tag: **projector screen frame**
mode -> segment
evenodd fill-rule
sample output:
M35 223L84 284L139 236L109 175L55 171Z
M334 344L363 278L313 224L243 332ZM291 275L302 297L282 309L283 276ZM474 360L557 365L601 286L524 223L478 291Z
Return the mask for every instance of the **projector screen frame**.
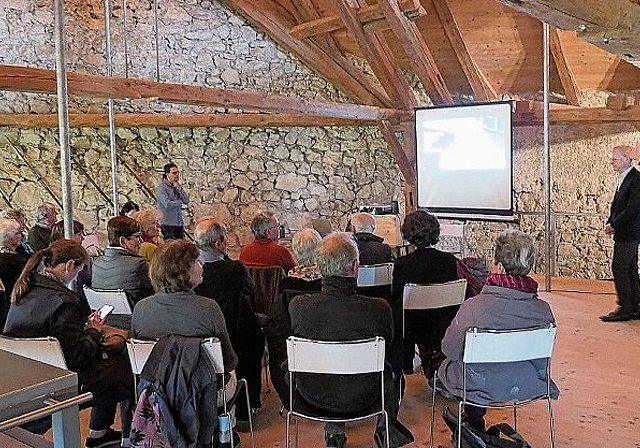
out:
M414 129L416 133L415 144L417 187L417 208L426 211L442 218L457 220L494 221L517 221L514 210L514 195L513 191L514 177L514 143L513 123L514 101L510 100L489 102L478 102L450 105L439 105L428 107L422 107L414 109ZM426 110L430 111L455 108L462 110L471 110L475 107L485 108L488 106L508 110L508 124L505 129L508 133L508 151L504 150L509 164L508 183L509 192L508 197L508 205L501 208L473 207L435 206L423 205L421 199L421 181L422 171L420 165L420 150L421 138L418 117L421 111ZM504 108L505 104L509 107Z

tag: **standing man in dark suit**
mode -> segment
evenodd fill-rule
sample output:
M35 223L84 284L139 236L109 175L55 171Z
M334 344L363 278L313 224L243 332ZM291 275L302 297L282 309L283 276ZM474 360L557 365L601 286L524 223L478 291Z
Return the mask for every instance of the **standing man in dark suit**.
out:
M614 311L599 318L603 321L610 322L627 321L633 319L640 319L639 305L640 299L640 280L638 272L638 248L640 241L640 172L632 166L632 155L634 148L627 146L617 146L611 151L610 162L614 170L618 175L617 190L612 201L610 215L604 228L605 234L613 236L614 241L612 265L612 271L616 290L618 297L618 308Z

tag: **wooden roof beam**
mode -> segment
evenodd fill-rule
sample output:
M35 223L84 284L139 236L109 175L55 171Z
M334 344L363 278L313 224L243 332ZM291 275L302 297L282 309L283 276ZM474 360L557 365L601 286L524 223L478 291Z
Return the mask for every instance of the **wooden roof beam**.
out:
M257 27L263 30L273 39L321 76L330 82L353 99L364 104L384 106L391 106L390 102L380 90L370 83L365 81L355 73L351 64L346 64L346 58L337 58L313 42L292 38L288 32L293 23L285 23L283 16L275 11L271 1L261 0L259 7L252 0L222 0L228 7L236 11Z
M399 66L395 64L391 50L383 38L366 33L358 19L356 12L358 8L353 8L348 4L349 0L333 0L349 31L355 38L362 52L381 85L390 98L396 102L395 107L401 107L407 109L412 109L418 105L414 93ZM359 0L355 2L360 5Z
M557 28L553 27L550 27L550 51L556 66L562 86L564 90L567 103L576 106L580 106L583 101L583 97L572 70L564 54L562 47L562 39Z
M480 70L471 56L466 45L454 16L448 4L447 0L433 0L433 4L443 26L445 32L450 42L463 70L476 99L483 101L493 101L498 99L498 95L484 75Z
M379 122L374 120L366 120L324 117L311 117L306 115L296 114L231 113L209 114L168 114L146 113L115 113L115 126L128 128L133 127L185 127L189 128L200 127L249 127L253 128L286 127L317 127L340 126L377 126ZM58 128L58 114L0 114L0 126L8 126L24 128ZM70 113L70 127L79 128L101 128L109 126L108 114L84 114Z
M391 27L393 32L398 38L411 63L413 68L428 94L434 104L453 104L453 99L445 84L433 57L422 35L415 24L404 15L400 9L397 0L379 0L379 5Z
M281 113L295 113L309 116L366 120L374 120L387 119L393 122L411 118L412 113L404 110L388 109L371 106L326 102L244 90L233 90L140 80L128 78L110 77L69 72L67 76L69 94L77 96L95 98L132 99L150 99L170 103L197 105ZM52 94L56 94L56 73L52 70L14 66L0 65L0 90L31 92Z
M345 24L339 15L333 15L325 17L319 18L292 27L289 32L292 36L301 39L308 38L319 34L328 33L344 28ZM390 29L390 27L378 5L368 5L359 9L356 14L359 21L363 24L363 28L368 32L382 31ZM414 0L402 0L400 3L400 8L409 19L414 20L420 17L427 15L426 11L418 1Z
M601 123L606 122L610 123L623 122L640 122L640 105L630 106L623 110L616 110L605 107L586 108L552 104L550 111L550 124L583 123ZM542 102L522 100L516 102L516 110L513 116L513 124L516 126L525 126L542 125L543 119Z
M405 180L408 184L415 185L417 184L417 179L416 170L409 160L405 151L405 150L397 137L390 123L386 120L382 120L379 124L380 129L386 142L394 157Z

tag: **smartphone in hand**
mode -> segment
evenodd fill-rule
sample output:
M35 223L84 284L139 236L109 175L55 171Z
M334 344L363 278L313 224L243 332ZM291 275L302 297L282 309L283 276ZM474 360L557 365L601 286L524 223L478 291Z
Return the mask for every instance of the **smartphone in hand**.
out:
M102 319L106 318L114 309L115 308L111 305L107 304L103 306L97 311Z

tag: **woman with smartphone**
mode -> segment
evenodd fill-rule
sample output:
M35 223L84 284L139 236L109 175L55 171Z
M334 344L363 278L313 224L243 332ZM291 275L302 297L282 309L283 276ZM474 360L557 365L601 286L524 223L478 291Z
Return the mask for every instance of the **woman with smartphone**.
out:
M133 387L133 377L126 352L105 355L100 344L105 317L96 312L88 313L76 293L66 287L83 268L87 260L87 253L79 243L69 240L58 240L48 247L37 252L30 258L16 283L11 296L11 304L4 329L4 335L18 338L52 336L59 340L68 368L78 374L80 390L92 392L93 396L89 427L90 431L85 446L91 448L113 445L119 442L124 446L128 446L128 433L131 420L130 409ZM121 405L122 433L112 429L118 402L125 402Z

